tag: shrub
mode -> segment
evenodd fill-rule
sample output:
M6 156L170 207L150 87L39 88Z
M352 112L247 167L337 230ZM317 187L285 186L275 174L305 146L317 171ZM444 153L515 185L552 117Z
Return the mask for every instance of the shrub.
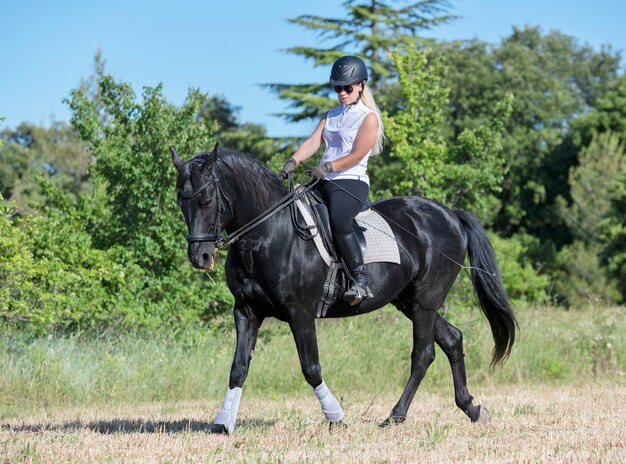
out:
M231 298L224 283L216 284L210 291L206 291L206 283L187 264L162 275L157 275L135 263L129 253L119 246L102 251L93 247L88 233L75 208L66 203L64 207L52 206L42 207L41 214L17 217L15 204L2 200L0 204L0 329L21 328L36 334L58 331L71 332L133 331L164 326L175 327L209 322L220 305L229 304ZM59 191L51 197L61 198Z

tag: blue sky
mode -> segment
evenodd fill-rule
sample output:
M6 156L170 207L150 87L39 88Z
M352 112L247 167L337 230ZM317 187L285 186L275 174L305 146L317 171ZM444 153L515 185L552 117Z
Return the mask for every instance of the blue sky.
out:
M63 1L0 0L3 16L0 32L0 115L7 118L0 127L16 127L22 120L46 126L53 120L69 120L69 111L62 101L81 79L91 74L94 54L99 47L106 61L106 70L117 79L130 82L138 93L144 85L153 86L162 81L166 98L174 104L181 104L190 85L213 95L222 95L241 108L239 120L264 124L271 136L308 135L315 123L290 124L271 114L286 110L286 104L258 84L272 82L290 83L324 81L330 69L316 68L302 58L284 53L285 48L297 45L325 45L311 32L287 23L286 19L303 14L338 17L346 11L339 1L317 0L308 2L271 0L251 1L182 0L169 2L157 0ZM610 43L615 50L626 50L626 28L622 25L626 14L625 0L452 0L452 12L463 17L453 23L436 29L430 35L444 39L478 38L495 43L511 33L513 26L536 25L547 31L557 29L597 48Z

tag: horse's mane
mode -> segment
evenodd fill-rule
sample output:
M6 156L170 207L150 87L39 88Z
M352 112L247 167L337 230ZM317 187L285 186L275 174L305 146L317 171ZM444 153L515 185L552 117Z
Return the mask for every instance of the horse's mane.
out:
M217 163L223 172L230 171L231 175L230 181L235 183L239 186L241 191L245 192L250 198L259 201L270 198L274 193L282 196L287 193L283 183L277 175L261 162L249 154L236 151L224 148L218 148ZM201 166L211 154L210 152L200 152L195 155L186 163L191 170L195 166ZM179 181L184 183L185 179L179 179Z

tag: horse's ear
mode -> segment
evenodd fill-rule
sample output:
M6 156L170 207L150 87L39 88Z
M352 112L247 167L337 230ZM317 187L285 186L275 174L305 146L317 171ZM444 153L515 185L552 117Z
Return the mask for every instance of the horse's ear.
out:
M206 159L205 164L204 162L204 167L212 166L217 160L218 152L218 147L219 143L216 143L213 150Z
M180 171L181 167L183 166L183 162L179 156L178 156L176 151L174 147L172 146L171 145L170 149L172 161L177 170Z

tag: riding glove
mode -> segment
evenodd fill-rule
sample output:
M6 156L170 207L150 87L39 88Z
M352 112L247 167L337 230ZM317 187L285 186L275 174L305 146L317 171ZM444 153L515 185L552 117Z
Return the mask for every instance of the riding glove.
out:
M296 168L297 164L297 163L293 158L289 158L284 164L282 169L280 173L280 175L282 179L286 179L289 175L293 174Z
M327 174L333 171L333 168L331 162L327 162L325 163L317 166L313 168L309 171L311 175L314 179L319 180L324 179Z

